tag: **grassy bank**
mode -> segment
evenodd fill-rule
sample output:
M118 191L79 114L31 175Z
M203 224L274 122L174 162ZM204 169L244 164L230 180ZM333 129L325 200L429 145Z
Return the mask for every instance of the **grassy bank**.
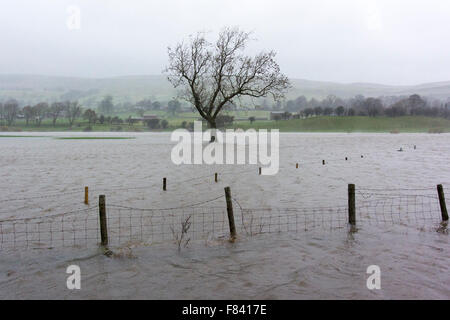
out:
M243 121L236 121L228 128L257 129L278 129L282 132L412 132L431 132L435 133L446 132L450 132L450 120L441 118L408 116L391 118L392 117L344 117L322 116L305 119L279 120L279 121L258 120L251 123L247 120ZM118 125L102 124L89 125L87 121L77 121L71 128L63 118L54 127L50 121L43 121L40 127L33 124L26 125L24 121L17 121L12 127L2 127L0 131L58 132L79 132L83 131L102 132L139 132L150 131L145 125L139 124L130 125L126 123ZM171 131L180 127L183 121L192 122L198 118L195 114L171 116L167 114L160 117L168 121L168 127L165 129L153 130L156 131ZM239 118L244 119L248 114L236 114Z
M321 117L316 117L305 119L296 119L284 121L256 121L251 124L248 122L239 122L233 124L232 128L241 128L245 130L250 128L259 129L278 129L282 132L450 132L450 120L441 118L421 117L413 117L409 116L392 118L388 117L338 117L325 116Z
M91 136L87 137L59 137L55 139L62 140L118 140L131 139L135 139L135 137L96 137Z

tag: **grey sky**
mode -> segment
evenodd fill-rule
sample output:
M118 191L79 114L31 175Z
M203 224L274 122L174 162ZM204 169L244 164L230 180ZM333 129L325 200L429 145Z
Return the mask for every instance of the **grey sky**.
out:
M83 0L0 0L0 40L1 46L0 73L24 73L92 77L103 77L142 74L160 74L167 61L167 47L200 30L210 31L212 38L224 26L238 26L254 32L254 36L258 39L249 50L274 49L278 54L278 60L284 73L293 78L343 82L373 82L389 84L412 84L450 80L450 0L298 0L150 0ZM81 29L72 31L65 25L70 15L67 9L71 4L81 9Z

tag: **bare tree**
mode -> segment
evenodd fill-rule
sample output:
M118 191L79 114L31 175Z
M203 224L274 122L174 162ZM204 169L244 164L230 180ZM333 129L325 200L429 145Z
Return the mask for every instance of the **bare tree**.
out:
M83 118L88 120L89 124L90 125L95 123L97 119L97 115L95 111L91 109L87 109L83 114Z
M66 103L65 101L65 110L66 116L68 120L71 128L76 118L78 118L81 114L81 106L79 106L78 101L74 101L74 102L67 101Z
M168 102L168 110L174 117L177 111L178 112L181 106L180 102L177 100L174 99Z
M2 124L4 117L4 109L3 104L4 103L0 102L0 125Z
M32 107L36 122L37 125L40 126L42 121L45 117L47 115L48 109L48 104L45 102L41 102Z
M29 121L34 115L34 111L32 107L28 105L29 106L25 106L22 110L22 112L24 116L26 121L26 124L28 127Z
M377 98L368 98L364 101L364 105L365 111L367 114L368 115L374 117L382 114L383 110L383 105L381 100Z
M165 70L168 75L168 79L175 88L181 87L180 98L192 104L203 118L208 122L210 128L217 129L216 118L226 104L231 103L240 97L247 96L256 98L271 95L275 100L279 100L290 86L288 78L280 72L280 68L274 59L276 54L272 51L259 53L253 57L247 56L242 53L250 39L250 33L242 31L237 28L225 28L219 35L218 40L213 44L208 42L203 33L191 36L188 43L181 42L174 47L168 49L169 65ZM216 140L213 134L211 141Z
M5 102L3 106L3 111L5 119L7 122L8 126L11 126L16 118L19 110L18 104L16 100L9 100Z
M339 116L343 116L345 112L345 108L342 106L340 106L336 108L335 111L336 115Z
M55 127L57 119L61 114L64 109L64 104L60 102L54 102L49 109L48 115L52 118L52 121L53 127Z

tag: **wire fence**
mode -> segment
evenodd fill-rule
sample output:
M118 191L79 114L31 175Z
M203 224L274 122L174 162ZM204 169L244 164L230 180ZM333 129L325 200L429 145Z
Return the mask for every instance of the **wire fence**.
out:
M215 241L228 240L230 233L228 209L223 194L210 199L178 207L166 208L141 208L110 204L106 205L108 244L113 247L152 244L170 241L181 247L188 245L192 241ZM89 208L40 217L0 220L0 250L25 248L26 249L64 247L88 247L100 245L101 224L99 222L99 206L90 206ZM412 189L384 189L358 188L356 194L356 219L358 227L377 225L392 225L397 224L422 228L426 226L435 226L441 222L441 209L438 195L434 188ZM233 198L234 218L237 234L241 237L270 233L307 232L314 230L336 230L348 228L349 223L349 204L327 207L301 208L246 208L241 206L238 199ZM223 206L211 206L211 203L223 199Z
M420 190L416 189L390 189L378 190L360 189L357 193L357 219L365 224L374 225L396 224L411 225L419 227L423 227L441 221L441 210L438 196L435 189L432 195L432 189L424 189Z
M149 190L153 188L161 189L161 180L153 183L138 185L139 186L133 185L96 185L95 188L90 189L90 192L107 192L122 191L145 190ZM4 203L20 201L27 201L39 199L54 198L65 196L70 196L80 194L80 188L73 188L63 191L57 191L47 194L38 194L29 196L9 198L7 199L0 199L0 203ZM252 165L245 165L243 169L239 170L232 169L228 170L222 170L222 172L217 172L218 177L227 176L240 176L244 174L257 174L257 167ZM195 181L214 181L214 173L210 172L210 173L181 180L177 180L175 184L180 185ZM254 171L249 170L249 167L253 167Z
M186 245L189 241L202 240L226 239L228 234L228 221L225 207L196 207L172 209L168 210L154 209L122 208L124 207L109 206L107 209L108 215L108 225L109 245L116 246L129 245L136 242L147 244L158 243L166 241L171 241L181 245Z
M188 245L190 241L207 241L228 240L230 235L229 218L224 195L219 195L193 203L187 201L181 206L166 208L142 208L125 206L108 202L106 208L108 241L110 246L124 246L136 244L151 244L169 241L176 243L179 247ZM53 214L0 220L0 250L66 247L76 247L97 246L101 241L101 224L99 220L99 205ZM379 225L383 226L396 224L417 227L433 226L442 221L440 201L435 188L377 188L357 187L356 192L356 203L355 214L358 227ZM347 228L349 224L349 203L342 203L329 207L319 205L309 208L252 208L241 206L239 199L233 198L235 227L239 237L270 233L307 232L315 230L338 230ZM80 189L76 188L40 195L19 196L0 200L0 205L13 206L25 203L34 203L34 200L78 196L82 199ZM139 185L112 185L96 186L89 192L98 194L108 192L160 189L162 180L154 183ZM345 162L364 158L365 155L352 155L317 161L306 160L290 165L300 168L305 165L323 165L334 162ZM220 177L250 174L258 175L258 166L245 167L240 170L224 170L215 174ZM214 181L213 171L207 174L187 178L176 182L177 185ZM77 203L61 202L55 209L81 205L81 201ZM293 148L297 146L284 146L284 148ZM10 213L11 209L0 213Z
M87 246L93 243L98 243L99 239L99 230L98 207L94 206L87 209L73 211L41 217L20 219L10 219L0 221L0 249L15 248L13 249L23 248L27 249L34 248L47 248L62 247Z
M130 185L96 185L88 191L92 194L101 194L110 193L115 196L108 199L106 206L108 245L114 247L172 242L179 246L186 246L192 241L226 241L230 239L230 218L224 195L220 194L209 197L202 201L183 201L183 205L166 208L142 208L114 204L114 199L120 198L121 191L154 190L161 190L162 180L154 182ZM0 205L14 208L14 214L19 213L23 215L25 204L34 208L28 213L34 216L0 220L0 250L31 249L65 247L93 247L101 244L101 224L99 220L99 206L95 205L49 215L40 205L40 199L63 199L51 208L58 211L64 208L78 208L81 204L82 194L80 188L67 188L43 194L18 194L6 199L0 199ZM435 230L443 219L441 204L435 187L425 188L387 188L363 187L357 186L355 197L355 213L356 225L359 229L374 226L402 225L418 228L431 227ZM233 197L233 219L238 237L249 237L261 234L280 233L303 233L315 231L347 230L349 226L349 203L341 203L328 207L319 203L311 207L279 208L259 208L242 206L237 198ZM373 157L369 154L350 153L337 155L322 159L304 159L289 164L289 168L303 168L350 163ZM218 170L217 174L219 178L261 174L260 167L245 165L242 169ZM205 182L214 181L214 171L176 181L177 186L188 184L197 188L200 184L208 186ZM300 148L298 145L282 145L280 149ZM417 148L412 143L397 151ZM0 214L9 214L11 210L1 209ZM74 203L72 197L79 197L81 201ZM169 187L176 188L174 184Z

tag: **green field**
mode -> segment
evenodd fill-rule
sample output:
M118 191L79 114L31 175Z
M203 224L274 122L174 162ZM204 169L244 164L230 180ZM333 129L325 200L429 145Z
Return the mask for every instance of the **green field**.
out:
M259 129L278 129L282 132L450 132L450 120L441 118L421 117L415 117L409 116L390 118L392 117L344 117L323 116L319 117L314 117L306 119L296 119L284 121L283 120L275 121L255 121L254 123L246 122L235 122L232 127L235 128L241 128L245 130L250 128Z
M124 124L116 124L112 125L108 124L101 124L89 125L88 120L77 119L71 128L66 118L58 119L54 127L50 119L44 119L39 127L37 124L30 122L27 126L25 120L16 120L11 127L0 126L0 131L5 131L15 132L19 131L36 132L78 132L85 131L86 128L91 127L93 132L125 131L134 132L150 131L144 124L137 124L129 125L125 120L130 116L135 117L139 115L133 112L116 112L111 116L117 116L123 120ZM179 112L174 115L165 111L153 110L147 114L153 114L158 116L162 120L164 119L168 121L169 125L166 131L175 129L181 127L182 122L193 122L200 119L199 113L193 112ZM252 116L259 118L269 118L269 111L255 111L234 111L224 112L224 114L228 114L233 116L237 119L247 119ZM161 129L153 131L165 131Z
M94 137L88 136L90 137L59 137L55 139L62 140L116 140L131 139L135 139L135 137Z
M390 132L394 133L399 132L430 132L435 133L446 132L450 132L450 119L412 116L396 117L343 117L327 116L313 117L306 119L297 119L273 121L267 120L257 120L252 123L246 119L251 116L258 118L268 118L269 112L265 111L236 111L238 112L227 112L237 119L229 128L254 129L278 129L282 132ZM118 131L127 132L139 132L150 131L144 124L136 124L130 125L126 122L120 125L100 124L91 125L85 120L77 120L71 128L65 119L60 119L54 127L49 119L42 121L41 127L34 124L26 125L24 120L19 120L11 127L1 127L1 131L8 131L12 132L23 131L46 132L79 132L83 131L102 132ZM181 127L181 123L184 121L188 123L199 119L198 114L191 112L178 113L175 116L166 112L161 111L156 113L160 118L168 120L168 127L164 129L152 130L155 131L170 131ZM128 116L133 114L125 113L119 116L125 120ZM6 134L2 137L12 137Z
M0 138L22 138L26 137L27 138L43 138L47 136L42 136L26 135L1 135L0 133Z

